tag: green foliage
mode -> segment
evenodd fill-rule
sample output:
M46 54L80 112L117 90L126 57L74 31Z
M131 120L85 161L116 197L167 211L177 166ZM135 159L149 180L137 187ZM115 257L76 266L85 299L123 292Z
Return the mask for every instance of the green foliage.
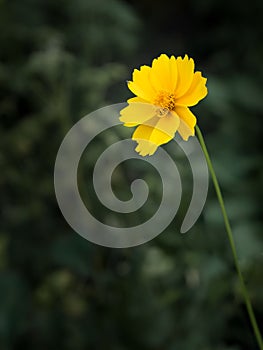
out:
M137 349L150 350L238 350L257 349L248 320L217 201L211 185L203 216L188 234L180 235L178 230L191 196L191 176L187 163L171 143L165 147L176 160L184 181L184 195L178 215L166 231L150 243L136 248L116 250L96 246L86 241L70 229L58 209L53 188L53 167L58 148L67 130L84 115L105 104L123 101L129 94L124 85L134 67L149 62L161 52L179 54L189 53L208 79L209 95L194 111L204 132L224 194L247 284L261 329L263 322L262 254L263 250L261 212L263 170L260 149L262 145L262 61L263 57L261 20L255 20L262 9L262 1L255 0L253 7L226 1L163 1L71 0L1 0L0 5L0 187L1 191L0 266L0 348L4 350L28 349L121 350ZM131 162L115 170L113 188L119 197L129 199L129 181L142 175L150 185L151 199L138 215L120 218L99 205L92 190L91 173L99 153L118 138L130 135L130 130L118 128L117 132L109 131L96 139L81 161L80 179L85 200L95 214L105 220L116 220L121 224L130 225L144 221L156 210L161 196L161 188L159 176L143 162Z

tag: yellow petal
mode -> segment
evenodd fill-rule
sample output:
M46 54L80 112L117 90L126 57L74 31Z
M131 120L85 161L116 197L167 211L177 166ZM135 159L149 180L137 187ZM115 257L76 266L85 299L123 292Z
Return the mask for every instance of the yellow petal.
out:
M123 122L125 126L134 126L140 124L142 124L154 116L156 112L156 107L153 105L148 103L136 102L132 102L126 107L120 111L121 117L118 119Z
M190 106L194 106L195 105L202 99L207 95L207 88L205 84L206 84L207 79L203 77L202 78L201 72L197 71L199 72L195 72L192 83L188 91L182 96L176 100L176 103L180 105Z
M136 152L140 154L142 156L150 155L154 154L158 147L157 145L149 141L140 139L142 140L139 140L137 147L135 148Z
M137 102L147 103L146 102L145 100L141 98L136 96L137 97L133 97L127 100L128 103ZM133 127L138 125L138 123L124 123L123 125L127 127Z
M180 119L180 124L178 130L179 133L184 140L187 141L190 136L194 136L195 132L194 128L196 124L196 118L192 112L186 107L182 106L177 106L176 108L176 112Z
M124 123L123 125L126 127L134 127L138 125L137 123Z
M162 144L165 143L160 139L159 138L159 133L165 134L170 137L170 139L174 137L176 131L177 131L180 121L178 116L175 112L171 113L169 112L166 116L162 117L155 117L150 120L146 122L151 126L154 126L154 129L151 136L151 138L156 144L155 140L157 139L157 144ZM153 125L154 119L156 118L156 122L155 125Z
M151 70L152 69L148 66L143 65L140 69L140 70L135 69L133 72L133 81L128 82L128 86L131 91L136 95L141 98L147 101L151 101L153 100L156 93L151 83L149 75Z
M177 85L178 73L178 69L176 60L174 56L171 56L170 63L171 78L170 83L171 90L170 91L174 92Z
M140 102L147 103L147 101L141 98L136 96L137 97L133 97L127 100L128 103L135 102Z
M168 55L162 54L161 56L156 59L153 60L152 67L150 74L151 81L156 91L160 91L161 90L170 92L173 91L176 85L177 77L177 66L176 61L174 56L173 56L169 59Z
M189 59L187 55L185 55L185 56L182 60L182 57L178 57L176 61L177 63L178 74L177 79L177 84L175 90L175 94L176 98L178 98L182 96L190 87L193 79L194 73L194 62L192 58Z
M136 128L136 129L132 137L132 139L136 141L138 145L135 150L142 156L149 155L153 154L156 150L159 145L163 143L168 143L166 142L170 141L171 137L164 133L158 130L156 132L155 128L147 125L141 125ZM154 137L152 136L154 131L155 131Z
M167 116L159 118L160 117L155 117L149 120L143 124L137 127L132 137L132 139L137 141L138 145L136 150L142 155L150 154L149 155L153 154L158 146L165 143L169 142L173 137L178 128L180 121L178 116L174 113L169 113ZM155 145L156 147L152 146Z

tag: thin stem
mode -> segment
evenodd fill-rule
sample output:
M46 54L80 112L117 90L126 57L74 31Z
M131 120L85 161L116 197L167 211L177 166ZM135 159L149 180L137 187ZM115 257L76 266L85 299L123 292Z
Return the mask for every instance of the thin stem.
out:
M196 124L196 131L199 141L204 153L207 163L212 179L221 209L228 237L233 256L235 265L238 275L243 295L250 320L260 350L263 350L263 342L262 338L255 316L250 299L248 292L246 288L243 276L239 265L237 253L235 245L232 230L229 221L221 191L214 169L202 134L198 126Z

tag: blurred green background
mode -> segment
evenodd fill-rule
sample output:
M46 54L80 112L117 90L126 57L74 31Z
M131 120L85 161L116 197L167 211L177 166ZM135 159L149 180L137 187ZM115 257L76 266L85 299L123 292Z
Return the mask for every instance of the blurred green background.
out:
M193 109L205 136L221 184L236 240L240 261L259 325L263 331L263 284L262 189L263 172L261 152L263 133L262 123L263 111L262 83L263 77L263 1L257 0L246 2L223 0L140 0L56 0L0 0L0 186L1 190L0 237L0 350L30 349L101 350L252 350L257 348L248 319L216 197L212 186L202 215L188 234L180 235L179 229L190 198L191 184L187 163L179 159L181 175L185 175L185 195L177 217L164 233L145 245L128 249L110 249L94 245L73 232L62 216L57 205L53 185L53 169L57 150L67 131L84 115L104 105L123 101L131 95L125 84L135 67L149 63L161 53L182 55L186 53L195 59L196 65L208 79L209 96ZM130 225L149 216L160 196L161 188L157 174L143 162L138 162L116 171L115 191L120 198L130 198L129 182L143 173L151 188L151 201L140 213L126 218L124 223ZM111 142L132 131L119 128L117 137L113 131L98 137L82 161L83 194L94 213L109 219L115 215L100 206L94 197L83 192L92 190L91 173L97 155ZM165 145L167 151L174 152L174 145Z

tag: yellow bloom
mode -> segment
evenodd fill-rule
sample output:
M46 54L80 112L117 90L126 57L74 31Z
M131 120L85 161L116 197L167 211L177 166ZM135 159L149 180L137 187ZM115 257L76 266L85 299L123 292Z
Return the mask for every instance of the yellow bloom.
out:
M128 100L128 106L122 110L120 120L128 127L138 126L135 131L132 137L138 144L136 150L141 156L151 155L156 151L157 147L172 140L177 130L184 140L188 140L189 136L193 136L195 132L196 118L188 107L194 106L207 95L206 78L202 77L201 72L194 72L194 61L186 55L184 58L171 56L170 59L167 55L163 54L158 58L153 60L151 67L144 65L139 70L135 69L133 73L133 80L128 82L128 87L136 96Z

